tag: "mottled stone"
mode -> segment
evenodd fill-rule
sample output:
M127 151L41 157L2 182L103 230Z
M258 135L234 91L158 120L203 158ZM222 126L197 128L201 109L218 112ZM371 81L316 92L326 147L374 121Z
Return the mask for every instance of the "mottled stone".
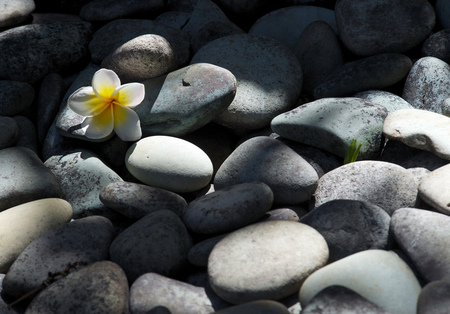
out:
M309 199L317 186L318 175L314 169L307 161L286 145L272 138L263 136L260 136L250 139L239 145L227 159L223 163L217 172L213 182L216 190L229 186L245 182L259 181L265 183L271 188L274 195L274 203L283 204L298 204Z
M301 305L308 304L314 296L327 287L337 285L343 286L358 293L358 294L382 308L388 313L409 314L416 313L416 306L421 287L413 272L404 261L393 252L381 250L369 250L356 253L326 266L318 270L307 278L304 282L300 290L299 296Z
M24 82L5 80L0 80L0 116L13 116L21 113L31 106L33 101L35 94L34 88L29 84Z
M0 272L5 274L11 265L19 255L33 240L46 231L52 228L67 222L72 218L72 208L70 204L62 199L54 198L48 198L46 199L38 200L22 204L0 212Z
M412 64L411 60L407 56L396 53L384 53L356 60L357 61L347 62L332 73L318 86L313 90L313 95L316 99L330 97L335 97L350 96L355 93L362 91L373 89L382 89L393 85L397 83L407 76Z
M298 291L302 282L314 271L324 266L328 258L328 247L323 237L312 228L304 224L290 221L268 221L247 226L231 233L214 246L208 260L208 268L209 282L213 290L223 299L231 303L236 304L263 299L277 300L290 295Z
M437 280L431 282L424 286L419 296L417 307L417 314L426 314L430 313L437 314L447 314L450 307L450 281L446 280Z
M189 233L179 217L174 212L167 210L159 210L145 216L130 226L116 237L110 247L110 260L120 265L125 272L130 283L131 284L140 276L146 273L153 272L166 276L174 276L181 272L187 265L187 256L189 249L193 246Z
M164 7L164 1L162 0L145 1L135 0L94 0L88 2L81 8L80 17L88 21L94 22L95 21L107 21L135 14L139 14L146 13L150 14Z
M26 314L37 313L72 313L79 312L120 314L129 312L129 292L127 279L123 271L118 265L108 261L100 261L91 264L58 280L46 288L33 299L25 312Z
M315 198L315 208L329 201L339 199L347 199L365 201L371 203L380 207L390 215L397 209L403 207L414 207L417 201L418 185L413 174L401 166L386 162L369 160L349 163L327 173L319 179L318 186L314 194Z
M362 144L358 158L363 159L369 159L378 157L381 151L382 143L382 134L383 122L387 114L387 110L383 107L369 103L359 98L348 97L350 98L326 98L307 103L292 110L279 115L274 118L271 123L272 130L283 137L322 149L344 158L352 139L356 139L358 143Z
M2 5L2 9L0 13L0 26L1 28L5 27L9 27L24 22L29 17L31 12L35 10L35 4L34 0L2 0L1 7Z
M431 4L425 0L413 0L406 2L399 0L361 0L356 2L351 0L341 0L336 2L335 11L336 17L336 21L342 41L347 48L352 52L358 55L367 56L389 52L394 52L401 53L407 51L421 43L431 32L435 24L435 13Z
M387 109L388 113L401 109L413 109L413 106L405 100L399 96L395 94L386 91L380 90L369 90L367 91L359 92L353 96L360 98L370 103L382 106Z
M429 56L435 57L447 63L450 63L450 29L443 29L433 34L423 43L421 51L422 57Z

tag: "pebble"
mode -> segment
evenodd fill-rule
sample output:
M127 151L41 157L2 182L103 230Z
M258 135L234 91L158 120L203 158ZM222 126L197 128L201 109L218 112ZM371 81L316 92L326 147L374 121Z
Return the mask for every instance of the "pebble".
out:
M88 2L84 1L84 4L79 13L80 17L83 19L91 22L108 21L126 16L145 13L150 14L163 8L164 4L164 0L158 0L147 2L148 1L130 0L123 1L117 0L96 0Z
M197 53L200 49L208 43L216 39L230 35L245 33L242 30L232 25L227 24L223 22L217 21L213 21L208 23L195 32L195 33L191 38L190 45L191 43L191 50L193 54Z
M16 147L22 147L27 148L31 150L38 155L39 152L37 139L37 135L35 125L31 120L23 116L14 116L13 118L16 123L18 127L18 133L17 140L15 144Z
M450 300L448 296L450 295L450 282L447 280L437 280L431 282L424 286L419 296L417 307L417 314L426 314L428 313L443 314L447 313L450 306Z
M419 189L419 195L421 199L438 211L446 215L450 215L450 192L448 188L449 179L450 171L450 165L447 164L425 175L420 182Z
M443 61L434 57L423 57L416 61L413 65L406 79L402 93L402 97L414 107L413 108L431 111L437 113L442 113L442 104L444 100L450 97L450 92L447 87L450 83L450 65Z
M312 273L326 264L328 257L328 248L325 240L316 230L304 224L290 221L268 221L247 226L231 233L214 246L208 260L208 267L209 283L218 296L231 303L238 304L262 299L277 300L288 296L298 291L303 281Z
M47 230L67 222L72 218L72 207L67 201L56 198L45 198L47 199L37 200L19 205L0 212L0 273L6 273L11 265L24 249L35 239Z
M30 24L13 28L0 33L0 50L2 53L0 56L0 79L5 79L25 82L30 84L34 84L50 73L60 71L72 65L87 54L89 41L92 34L92 25L87 22L79 22L75 23L60 23L38 24ZM56 44L59 49L54 49Z
M74 218L78 218L93 215L105 215L110 219L109 209L99 200L99 194L102 188L113 182L119 181L123 181L120 176L102 162L97 155L88 150L79 150L81 151L59 155L55 155L46 160L44 164L55 175L62 190L64 198L72 205Z
M279 204L293 205L298 204L307 200L312 196L317 185L318 177L317 173L309 163L294 151L286 145L275 139L264 136L260 136L250 139L239 145L223 163L217 172L213 182L216 190L226 187L246 182L259 181L268 185L272 190L274 197L274 203ZM293 172L297 175L292 176Z
M258 301L246 302L248 303L232 306L215 312L213 313L220 314L238 314L242 313L255 314L287 314L291 313L284 305L278 302L269 300L256 300Z
M428 56L435 57L447 63L450 63L450 52L449 48L450 42L450 29L444 29L437 32L428 37L428 39L423 43L421 51L421 55L424 57Z
M450 255L448 249L450 243L450 239L445 231L450 224L450 217L443 214L415 208L399 208L393 214L391 220L391 227L395 240L403 251L410 257L421 276L428 282L439 280L448 280L450 277Z
M315 208L331 200L346 199L365 201L371 203L380 207L390 215L398 208L407 207L414 207L417 201L418 185L413 174L404 168L395 164L381 161L368 160L366 161L358 161L347 164L327 173L319 179L318 185L314 194L315 198Z
M187 12L179 11L167 11L157 16L154 20L154 22L156 22L160 24L164 24L181 30L185 24L189 21L191 14Z
M237 133L243 133L269 126L271 119L277 115L293 107L300 95L303 80L301 67L293 52L274 39L252 34L237 34L220 38L202 47L192 58L191 64L200 63L211 63L230 70L236 78L238 87L233 101L226 110L216 117L214 121L233 130Z
M151 186L168 190L177 193L193 192L205 187L210 182L213 172L213 166L211 161L204 151L190 142L174 137L161 135L157 135L144 138L138 141L131 146L128 151L125 158L126 167L133 176L144 183Z
M201 241L197 243L189 250L188 255L188 261L193 265L206 268L208 264L208 259L211 252L215 245L228 234L221 234L221 235L210 237L208 239Z
M67 275L46 288L35 297L27 308L24 314L39 313L73 313L77 312L92 313L115 313L120 314L129 312L129 291L127 279L122 269L116 264L109 261L99 261L91 264Z
M401 109L413 109L414 107L409 103L405 100L399 96L390 92L385 91L381 90L366 90L368 91L359 92L354 95L354 97L361 98L366 101L373 104L382 106L387 109L388 113Z
M384 121L383 128L383 133L386 138L398 141L414 148L429 151L446 160L450 160L450 146L447 139L450 134L450 118L446 116L430 111L418 109L402 109L389 114Z
M51 171L46 167L35 153L27 148L15 147L11 147L0 150L0 171L1 175L0 186L0 211L28 202L45 198L62 197L62 191L58 181Z
M329 250L329 257L328 264L358 252L371 249L379 249L388 250L392 248L393 244L393 240L389 233L390 217L381 207L366 202L348 199L337 199L321 204L299 221L314 228L324 237L327 242Z
M263 217L271 207L273 202L273 193L269 186L261 182L248 182L226 187L198 198L189 203L183 211L182 219L187 228L191 231L201 234L215 234L228 232L248 225Z
M387 313L409 314L416 313L416 306L421 287L413 272L409 267L399 256L392 252L381 250L368 250L362 252L356 253L319 269L305 280L300 290L299 296L301 305L308 304L312 298L325 288L330 286L337 285L343 286L351 290L355 291L363 297L384 309Z
M407 3L401 0L380 0L375 2L370 0L364 0L356 2L349 0L342 0L337 2L335 7L336 21L342 41L346 48L356 55L365 56L369 56L382 53L393 52L400 53L408 51L425 40L431 32L435 24L435 12L431 4L425 0L412 0ZM388 31L390 36L386 36Z
M141 219L146 215L158 210L171 210L179 216L187 205L187 203L185 199L179 195L170 191L141 184L131 182L117 181L108 184L101 189L99 196L100 200L105 206L118 212L123 215L133 219Z
M322 149L341 157L345 157L347 151L352 139L356 139L358 143L363 143L358 156L362 159L376 158L380 154L382 146L382 134L383 122L387 114L387 110L383 107L369 103L359 98L349 97L342 98L329 98L321 99L307 103L277 116L271 121L271 127L274 132L285 138Z
M235 76L229 70L212 64L201 63L191 65L172 72L165 76L160 76L143 82L146 88L144 101L134 110L139 115L143 136L160 135L182 136L194 131L214 120L218 116L231 104L237 91L237 84Z
M185 226L181 220L173 211L165 210L159 210L145 216L120 233L113 241L110 248L110 260L118 264L126 273L130 285L140 276L146 273L153 272L165 276L173 277L180 273L188 265L187 257L189 249L192 247L192 240Z
M302 314L330 313L365 314L391 314L382 308L371 302L354 291L344 286L335 285L326 287L313 297L302 309Z
M103 60L101 64L103 68L107 68L113 70L121 79L122 83L143 81L176 70L178 67L177 57L170 44L165 38L158 35L149 34L136 37L125 43L113 51L107 56Z
M91 58L94 63L100 64L104 58L108 56L113 51L125 43L132 39L142 35L151 34L162 36L169 42L176 54L178 61L178 65L182 66L186 65L190 56L189 50L190 46L189 42L182 31L176 28L149 20L139 19L116 19L99 28L94 34L89 44L89 49L91 54Z
M155 313L158 307L165 307L169 312L166 313L204 314L211 313L220 308L222 304L216 304L206 292L204 288L191 285L190 284L166 277L156 273L149 272L139 277L132 285L130 289L130 309L133 314Z
M263 218L262 221L275 220L283 220L300 221L300 217L301 218L307 214L308 212L307 210L301 207L297 206L285 206L285 207L273 209L269 210Z
M0 27L2 28L6 27L10 27L21 23L27 20L30 16L31 12L33 12L36 8L34 0L3 0L2 3L2 10L0 14Z
M35 91L32 85L27 83L23 82L8 80L0 80L0 116L14 116L22 113L32 105L35 95Z
M318 86L313 90L313 96L317 99L329 97L337 97L350 96L358 92L373 89L384 89L397 83L407 76L412 66L411 60L406 55L395 53L384 53L371 56L346 63L333 72Z
M64 270L69 263L102 261L108 259L108 250L113 237L113 227L110 221L106 218L99 216L92 216L83 218L54 227L41 235L28 245L17 258L11 266L4 279L2 292L11 297L18 298L41 285L48 277L49 272L55 273Z
M18 124L16 120L10 117L0 116L0 149L2 149L10 147L15 146L16 143L18 139L19 133L19 128Z
M293 5L288 7L277 9L259 18L251 27L249 31L250 34L255 34L273 38L281 42L289 48L293 49L301 34L309 24L315 21L323 21L328 24L338 33L336 24L334 11L329 9L310 5Z

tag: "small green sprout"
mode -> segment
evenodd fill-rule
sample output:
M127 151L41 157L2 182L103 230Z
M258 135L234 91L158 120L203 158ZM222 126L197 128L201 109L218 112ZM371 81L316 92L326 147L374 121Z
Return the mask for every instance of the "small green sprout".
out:
M353 138L346 153L346 155L344 159L344 164L347 164L356 161L357 158L360 151L360 149L362 145L362 143L359 143L358 147L357 144L357 140Z

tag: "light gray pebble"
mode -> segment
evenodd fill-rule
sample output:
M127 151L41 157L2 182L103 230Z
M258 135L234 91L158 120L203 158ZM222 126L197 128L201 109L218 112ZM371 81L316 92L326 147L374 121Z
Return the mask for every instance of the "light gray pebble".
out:
M15 116L13 118L16 122L19 130L17 140L15 145L19 147L24 147L29 149L38 154L39 152L38 148L37 135L36 129L34 124L31 120L24 116Z
M165 38L158 35L149 34L136 37L125 43L110 53L101 63L102 67L113 70L121 79L122 83L141 81L162 75L177 69L178 65L177 57L170 44Z
M403 207L414 207L417 201L418 185L412 173L400 166L391 163L380 161L369 160L365 161L358 161L347 164L329 172L320 178L317 189L314 194L315 198L315 208L329 201L339 199L348 199L366 201L380 207L390 215L397 209Z
M248 225L262 218L271 207L273 202L273 193L269 186L261 182L247 182L225 187L198 198L189 203L187 207L183 210L182 219L188 229L196 233L203 234L215 234L228 232Z
M287 207L278 208L269 210L266 214L261 221L280 220L300 221L300 218L306 215L308 212L307 210L301 207L297 206L288 206L290 207L285 206Z
M102 188L99 195L100 201L109 208L110 208L128 217L135 219L139 219L152 212L165 209L170 210L181 216L182 211L187 205L186 200L182 197L174 192L145 185L130 182L116 181L109 184Z
M216 190L229 186L245 182L259 181L265 183L271 188L274 195L274 203L290 205L298 204L307 200L311 197L317 185L318 176L315 170L307 161L286 145L272 138L263 136L260 136L250 139L238 146L233 152L224 162L218 170L214 179L214 185Z
M443 214L450 215L450 192L448 188L449 179L450 173L450 165L447 164L425 175L420 182L419 189L419 195L421 199Z
M4 116L0 116L0 149L2 149L14 146L17 142L19 137L19 126L17 122L14 118Z
M21 113L30 107L34 99L35 93L34 88L29 84L24 82L5 80L0 80L0 116L13 116Z
M192 240L186 228L181 220L173 211L165 210L159 210L145 216L130 226L116 237L110 247L110 259L121 266L124 270L131 285L139 277L145 273L154 272L166 276L172 277L180 273L187 265L187 257L189 249L192 247Z
M129 291L127 279L123 271L118 265L108 261L99 261L82 268L60 279L45 289L35 297L27 308L24 314L45 313L73 313L78 312L122 314L129 312ZM66 297L70 294L70 298Z
M368 91L359 92L354 95L354 97L361 98L370 103L383 106L387 109L388 113L401 109L411 109L414 107L398 95L386 91L380 90L366 90Z
M2 0L2 10L0 14L0 28L10 27L21 23L25 21L29 17L31 12L35 10L36 6L34 0Z
M108 259L108 250L113 237L113 227L111 222L106 218L99 216L92 216L76 220L53 228L42 234L27 246L11 266L3 282L3 292L12 297L18 298L41 285L48 277L48 272L58 272L64 270L69 263L84 262L88 263Z

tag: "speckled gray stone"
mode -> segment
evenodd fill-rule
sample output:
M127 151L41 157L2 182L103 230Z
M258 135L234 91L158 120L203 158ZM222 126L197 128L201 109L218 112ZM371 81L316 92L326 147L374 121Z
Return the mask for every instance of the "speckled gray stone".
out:
M38 199L54 197L60 198L62 195L62 191L57 179L51 171L46 167L35 153L27 148L12 147L0 150L0 171L1 175L0 186L0 211L4 210L8 208Z
M192 246L192 241L188 232L181 220L174 212L167 210L159 210L145 216L129 227L116 237L110 247L110 259L121 266L124 270L131 285L139 276L152 271L165 276L174 276L181 272L187 265L187 255L189 250Z
M35 4L34 0L2 0L2 10L0 13L0 27L2 28L6 27L10 27L14 25L19 24L24 21L29 17L31 12L35 10Z
M397 209L403 207L414 207L417 201L418 185L413 174L404 168L395 164L379 161L368 160L366 161L358 161L347 164L327 173L319 179L318 185L314 194L315 198L315 208L329 201L339 199L348 199L366 201L380 207L390 215Z
M411 104L414 108L426 110L438 113L442 113L442 109L441 107L444 100L450 97L450 92L447 87L450 85L450 65L440 59L433 57L423 57L416 61L413 65L406 79L403 90L402 97Z
M448 188L450 173L450 165L445 165L425 175L420 182L419 189L419 195L421 199L443 214L450 215L450 192Z
M140 13L140 14L144 13L151 14L152 12L156 12L164 6L164 1L162 0L147 1L131 0L95 0L87 2L81 9L80 17L88 21L95 22L112 20L126 16Z
M367 91L359 92L353 96L360 98L370 103L383 106L387 109L388 113L401 109L413 109L413 106L405 100L399 96L395 94L386 91L380 90L369 90Z
M383 122L387 114L387 110L383 107L369 103L359 98L347 97L349 98L326 98L307 103L292 110L279 115L272 120L271 125L272 130L283 137L325 150L341 157L345 156L352 139L356 139L358 143L362 144L358 158L363 159L377 158L381 152L382 142L382 134Z
M5 80L0 80L0 116L13 116L21 113L28 108L29 108L33 101L35 94L34 88L29 84L24 82Z
M129 312L129 292L127 279L123 271L118 265L108 261L99 261L82 268L58 280L45 289L34 298L25 312L26 314L37 313L78 313L82 312L87 313L103 313L120 314Z
M113 227L110 221L106 218L98 216L92 216L80 219L53 228L42 234L32 242L25 249L14 262L8 272L3 282L3 292L10 296L17 298L41 285L43 281L47 279L49 272L56 272L64 270L69 263L82 262L91 262L105 260L108 258L108 250L113 237Z
M259 181L265 183L272 189L274 196L274 203L283 204L298 204L309 199L314 192L317 185L318 176L316 171L307 161L286 145L275 139L264 136L259 136L250 139L239 145L227 159L223 163L217 172L213 182L216 190L229 186L245 182Z
M429 36L427 40L423 43L421 51L422 57L429 56L435 57L447 63L450 63L450 51L449 47L450 43L450 29L443 29Z

